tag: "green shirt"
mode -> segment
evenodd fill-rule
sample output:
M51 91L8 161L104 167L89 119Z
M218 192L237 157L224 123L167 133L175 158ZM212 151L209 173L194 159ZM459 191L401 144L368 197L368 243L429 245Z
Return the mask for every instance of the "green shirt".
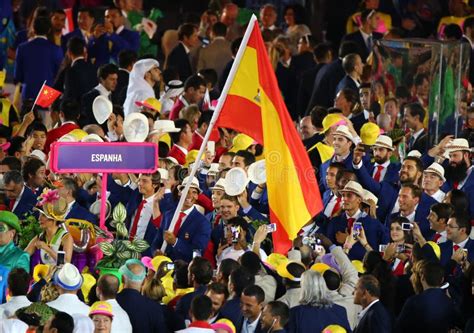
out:
M10 270L17 268L22 268L29 272L30 272L30 258L29 254L20 249L14 245L13 240L5 246L0 246L0 264L6 267Z

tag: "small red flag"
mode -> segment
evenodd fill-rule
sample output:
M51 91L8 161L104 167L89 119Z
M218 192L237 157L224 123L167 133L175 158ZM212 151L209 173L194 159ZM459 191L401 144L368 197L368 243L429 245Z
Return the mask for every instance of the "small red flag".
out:
M37 99L36 104L44 108L46 108L50 106L61 94L62 93L46 85L44 85L38 95Z

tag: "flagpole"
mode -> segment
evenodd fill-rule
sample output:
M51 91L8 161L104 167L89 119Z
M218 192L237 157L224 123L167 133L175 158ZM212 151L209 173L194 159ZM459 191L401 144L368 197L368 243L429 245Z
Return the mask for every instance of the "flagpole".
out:
M200 163L199 163L209 140L212 131L219 116L231 85L234 79L250 37L257 20L256 16L252 15L248 24L247 29L244 35L225 84L210 122L197 156L189 177L189 181L185 185L184 189L182 190L178 204L169 227L168 226L168 231L173 231L177 221L194 176L197 172ZM160 251L164 252L167 245L166 241L164 241Z
M31 112L32 112L34 108L41 93L43 88L45 85L47 81L48 80L45 80L42 85L37 95L30 111Z

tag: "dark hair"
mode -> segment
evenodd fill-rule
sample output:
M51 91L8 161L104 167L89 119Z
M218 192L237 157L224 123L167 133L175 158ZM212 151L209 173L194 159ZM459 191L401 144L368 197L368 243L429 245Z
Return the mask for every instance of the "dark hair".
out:
M194 297L191 303L190 311L192 315L196 320L201 321L205 321L209 319L212 313L212 302L211 300L208 296L204 295L199 295Z
M12 182L16 184L23 184L24 181L20 171L16 170L10 170L12 171L7 171L4 175L4 184L8 184Z
M373 11L372 9L366 9L362 11L360 17L362 24L364 24L367 19Z
M77 198L79 188L75 180L69 177L64 177L61 182L66 189L71 190L73 198Z
M361 276L358 281L361 287L368 292L371 296L379 298L380 296L380 285L378 280L375 276L368 274Z
M184 83L184 91L186 92L189 88L193 88L196 90L197 90L202 86L206 87L206 83L202 77L197 74L194 74L187 78L185 82Z
M240 44L242 43L243 39L244 38L240 37L236 39L231 43L231 51L234 56L237 54L239 47L240 49Z
M449 24L445 26L444 31L445 37L448 38L452 39L459 40L462 38L463 32L460 26L456 24Z
M450 192L450 202L454 209L454 212L459 213L465 213L468 211L469 205L469 200L466 193L464 191L457 189L452 189Z
M231 218L227 221L227 224L235 227L239 227L245 231L247 235L249 230L248 223L243 217L238 215L238 216Z
M116 6L112 5L113 6L110 6L105 10L110 11L117 11L121 17L122 16L123 16L122 10Z
M26 131L26 135L29 136L33 134L33 132L37 131L38 132L42 132L47 133L48 131L45 125L42 123L38 121L34 121L31 125L29 125Z
M255 285L251 285L249 286L248 286L244 289L242 294L249 297L254 297L258 300L257 301L259 304L263 302L265 298L265 293L263 289L259 286Z
M34 30L37 35L47 35L49 32L51 28L51 23L49 17L39 16L37 17L36 17L34 22L33 25Z
M84 54L85 52L86 43L85 42L82 38L78 37L72 37L67 43L67 50L74 56L80 56Z
M248 271L245 267L239 267L231 272L230 276L230 280L233 285L234 292L238 298L239 297L240 297L243 291L246 287L254 284L255 282L255 276Z
M11 138L10 142L10 146L7 151L7 152L9 156L14 156L15 153L20 152L22 151L23 147L23 143L24 143L26 139L24 137L18 136L14 136L16 137Z
M80 107L78 103L76 101L72 100L63 100L60 106L60 110L63 114L66 121L77 121L78 118L80 113Z
M32 157L27 160L24 164L22 169L22 173L24 181L27 182L30 178L30 176L34 176L38 170L42 167L45 167L45 165L40 159Z
M354 71L357 59L361 57L356 53L352 53L347 55L343 58L343 60L342 65L344 70L346 73L350 73Z
M415 156L407 156L405 159L405 160L409 160L415 162L417 170L417 171L422 172L424 169L423 163L420 158L419 158Z
M421 267L421 273L426 282L428 286L433 287L438 287L442 285L444 278L444 270L440 263L435 262L431 261L425 261Z
M248 270L250 274L257 275L258 273L261 269L261 261L258 255L255 253L251 251L246 251L240 258L240 262L242 266L243 267L244 267Z
M430 209L432 211L437 215L438 219L438 220L443 219L445 220L445 225L446 223L449 218L453 213L454 209L453 205L446 203L436 203L431 206Z
M317 61L319 62L323 61L326 56L331 52L332 52L332 48L331 44L327 43L320 43L316 45L313 50L313 54Z
M290 4L285 7L283 13L286 14L287 10L292 9L294 14L294 18L295 24L305 24L306 14L304 7L298 4Z
M118 279L115 275L109 274L104 274L98 279L97 283L97 287L100 291L103 296L107 299L114 299L118 292L120 283Z
M396 216L390 219L389 230L390 232L391 225L396 223L402 226L403 223L410 223L410 222L406 217L400 216ZM405 243L413 244L414 243L413 234L411 231L404 231L406 230L403 231L404 235L404 239Z
M181 260L176 260L178 261L175 261L174 279L177 288L186 288L190 287L188 284L188 264L185 262Z
M209 84L213 87L217 84L218 80L218 74L215 69L209 68L204 68L206 69L201 69L198 73L199 76L203 78L207 86L208 83Z
M85 12L91 17L95 19L95 14L93 9L92 8L82 7L83 8L79 8L78 13Z
M227 27L224 23L220 22L216 22L212 27L212 33L216 36L225 37L227 33Z
M464 228L466 229L466 234L469 235L470 235L471 229L471 224L469 218L469 216L465 214L457 212L453 213L450 218L457 220L456 221L457 226L458 224L459 229Z
M21 268L14 268L9 272L8 277L8 286L11 296L20 296L27 295L31 278L29 274L25 269Z
M280 324L283 328L286 325L289 319L289 314L290 310L288 306L284 303L280 301L272 301L267 304L268 305L266 306L270 308L270 312L273 318L274 317L280 317Z
M412 183L408 183L406 184L402 184L402 186L400 187L410 188L412 196L417 198L421 199L422 193L423 193L421 188L417 185Z
M189 122L187 120L183 119L176 119L175 121L174 119L175 127L180 128L180 132L170 133L169 134L173 143L175 144L179 142L181 135L185 131L187 126L190 126Z
M226 300L228 298L229 294L227 287L227 286L221 283L213 282L207 286L207 292L212 292L216 294L224 295L224 299Z
M220 265L219 266L219 271L222 275L224 280L228 282L230 276L232 272L242 266L235 260L230 258L225 258L227 259L222 260Z
M74 329L74 321L72 316L67 313L63 312L57 312L54 316L54 317L51 323L51 328L56 328L59 333L72 333Z
M210 112L202 112L200 117L198 121L198 128L205 124L209 125L212 117L212 113Z
M13 156L6 156L0 161L0 165L7 165L11 171L15 170L20 172L21 170L21 161L17 158Z
M344 58L347 55L352 53L356 53L360 55L360 52L358 44L352 41L345 41L343 42L342 42L339 48L338 55L340 58Z
M201 285L206 285L211 281L213 273L212 267L209 261L206 259L202 257L195 257L190 265L189 270L192 275L194 275L194 281Z
M325 108L321 106L314 106L311 110L309 114L311 121L312 125L317 128L323 128L323 123L322 125L323 119L327 116L328 112L329 111Z
M184 36L188 38L192 36L194 32L198 29L196 25L189 23L185 23L181 25L180 25L178 29L178 37L180 41L184 40Z
M137 60L137 54L135 51L126 49L125 50L121 50L118 54L118 63L120 68L126 68L134 64Z
M98 79L102 79L103 80L107 79L108 76L114 74L118 74L118 67L114 64L105 64L101 66L100 66L98 70L97 75Z
M357 104L360 104L360 97L358 91L356 91L350 88L345 88L340 91L340 92L349 103L351 103L351 111L354 109Z
M243 157L245 166L248 166L254 163L255 161L255 157L253 154L246 150L240 150L236 152L235 156Z

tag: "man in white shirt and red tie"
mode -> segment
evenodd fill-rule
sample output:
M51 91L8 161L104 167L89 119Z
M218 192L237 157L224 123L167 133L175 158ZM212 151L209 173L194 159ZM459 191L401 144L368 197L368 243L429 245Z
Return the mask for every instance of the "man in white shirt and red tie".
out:
M423 191L434 199L438 202L442 202L447 194L440 189L446 180L444 176L445 171L443 167L439 164L435 162L423 171L422 184Z
M472 262L474 255L474 240L470 239L469 235L471 231L471 226L469 218L462 213L454 213L449 219L447 223L447 241L441 244L440 245L441 252L440 263L446 268L447 272L454 272L458 264L460 264L465 260Z
M340 162L332 162L329 166L326 175L326 180L328 188L323 194L323 199L324 207L323 213L326 217L330 218L335 216L341 211L342 205L342 197L338 194L337 189L337 184L336 180L338 173L344 170L345 166Z
M371 173L374 180L378 182L385 181L392 183L396 183L399 181L399 177L400 163L392 163L390 160L394 150L393 143L392 139L388 136L384 135L380 135L372 147L373 151L374 161L373 169Z
M428 220L430 225L430 229L436 232L430 240L438 244L443 243L447 241L447 223L454 211L454 207L448 203L438 203L431 206L429 215L428 216ZM420 244L420 246L423 246L427 240L422 236L419 228L413 228L413 234L415 238Z
M183 181L183 185L178 186L179 191L183 190L186 183L191 180L191 184L182 208L173 230L169 230L172 220L174 214L174 210L170 210L161 214L161 224L151 245L152 251L161 252L161 248L164 241L166 241L167 246L164 252L167 256L173 260L180 259L190 263L197 251L202 255L207 246L210 239L211 230L211 226L207 219L195 208L195 204L201 191L198 180L194 177L190 180L187 176Z
M155 237L156 231L161 220L159 212L159 208L157 209L153 206L158 206L161 193L159 193L161 178L159 171L152 174L140 174L138 181L138 190L132 193L132 197L128 203L126 208L129 219L128 224L130 240L146 240L150 245ZM151 254L150 250L148 250L143 253Z

